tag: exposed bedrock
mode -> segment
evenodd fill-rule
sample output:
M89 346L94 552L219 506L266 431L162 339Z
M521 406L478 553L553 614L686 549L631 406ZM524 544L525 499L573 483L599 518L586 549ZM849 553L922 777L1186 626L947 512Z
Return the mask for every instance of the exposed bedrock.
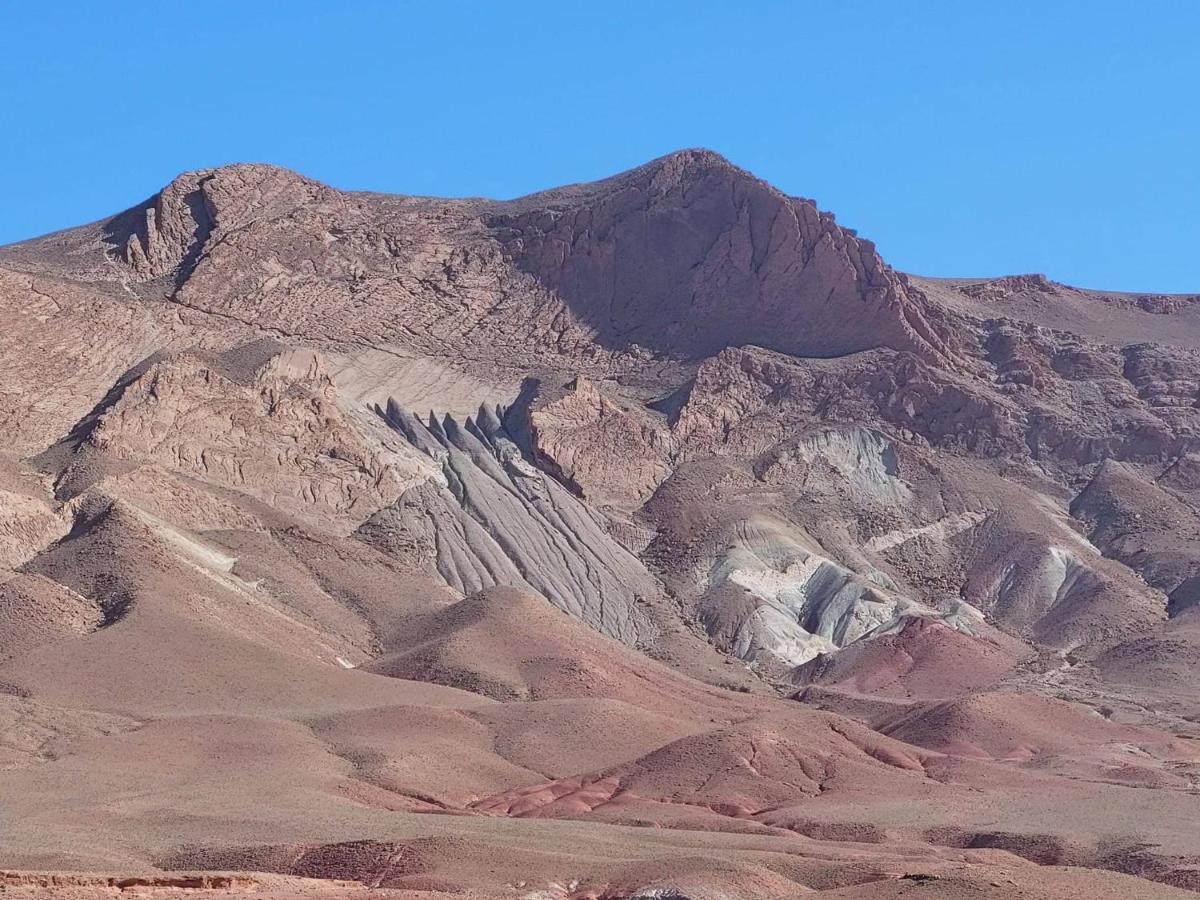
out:
M88 467L109 470L152 464L249 495L322 527L346 532L400 495L407 485L426 476L419 461L411 453L407 458L385 443L338 407L334 385L326 373L320 356L312 351L248 345L218 357L195 351L146 361L126 378L98 410L81 422L68 446L76 449L61 484L86 485Z
M537 463L555 473L576 492L591 503L607 509L632 510L640 506L671 472L675 446L664 416L638 404L622 400L614 387L578 376L559 389L536 381L529 386L527 402L514 405L505 418L525 438Z
M379 546L427 561L450 586L466 595L496 584L530 589L606 634L630 644L649 638L650 622L640 606L658 595L661 589L639 560L610 534L607 520L553 477L529 462L506 430L496 411L486 407L461 422L449 416L422 421L393 403L379 412L411 445L437 463L441 477L406 491L396 502L376 514L358 530L361 537Z
M882 261L872 244L839 225L811 201L789 197L709 151L679 151L633 171L574 192L565 190L524 198L513 211L501 210L488 222L517 266L551 289L603 344L614 346L636 345L696 360L730 345L753 344L795 354L834 356L881 345L937 358L951 341L922 294Z
M738 657L755 663L766 674L776 673L863 640L872 639L899 629L910 618L933 618L971 636L982 623L982 614L963 603L949 600L935 607L907 597L889 576L877 570L861 575L825 555L811 538L793 526L761 517L736 523L724 550L710 564L698 610L707 628Z
M1178 459L1157 476L1114 461L1105 462L1071 504L1071 513L1086 524L1092 541L1106 554L1135 570L1151 585L1168 594L1170 613L1176 614L1200 604L1200 531L1197 527L1195 481L1190 473L1196 469L1196 457L1186 456Z

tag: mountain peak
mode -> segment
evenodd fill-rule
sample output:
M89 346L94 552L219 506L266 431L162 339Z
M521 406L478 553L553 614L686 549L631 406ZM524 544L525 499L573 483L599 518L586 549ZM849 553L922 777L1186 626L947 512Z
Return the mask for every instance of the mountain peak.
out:
M186 278L212 232L218 227L229 230L256 216L336 199L336 191L286 168L259 163L240 163L182 173L142 204L115 217L106 224L107 240L121 248L122 257L142 278L155 278L174 273L177 281Z
M312 181L294 170L272 164L251 162L238 162L182 172L170 181L159 193L163 193L193 187L199 183L214 178L260 184L290 182L310 182Z
M725 347L749 344L807 356L835 356L884 345L928 357L947 355L947 339L926 316L923 298L883 261L872 245L809 201L789 196L709 149L683 149L608 179L530 196L505 206L489 223L519 267L553 290L606 344L633 345L683 358L701 358Z
M655 167L661 169L673 168L678 169L722 169L733 172L749 174L721 154L709 149L697 147L677 150L649 162L643 168Z

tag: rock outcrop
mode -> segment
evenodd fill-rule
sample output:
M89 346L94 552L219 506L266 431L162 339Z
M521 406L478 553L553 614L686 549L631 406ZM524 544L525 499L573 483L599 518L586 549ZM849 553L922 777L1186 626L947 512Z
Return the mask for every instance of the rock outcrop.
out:
M486 408L461 423L448 416L440 419L431 415L427 425L394 404L379 412L416 449L440 466L440 479L411 489L359 529L361 537L394 553L410 555L434 568L452 588L468 595L495 585L517 587L541 594L557 606L612 637L630 644L650 638L650 624L641 606L659 593L658 585L635 556L610 535L605 519L553 477L527 461L504 427L497 411Z
M405 455L397 441L388 446L376 436L355 427L335 402L335 389L318 356L310 351L268 351L265 361L239 372L237 355L216 358L187 354L154 361L129 381L86 429L85 449L128 464L153 463L215 484L240 490L282 511L347 530L396 499L413 480L421 480L422 466L414 455Z
M631 510L643 504L671 471L674 446L663 417L646 408L618 400L603 386L580 376L560 390L538 389L516 424L519 430L527 433L530 446L539 464L556 473L586 500L602 507Z
M810 201L788 197L709 151L679 152L607 181L524 198L513 212L499 211L488 221L516 265L553 291L605 346L636 346L697 360L731 345L751 344L800 355L837 356L881 345L935 358L955 348L921 294L881 261L873 245L838 225Z

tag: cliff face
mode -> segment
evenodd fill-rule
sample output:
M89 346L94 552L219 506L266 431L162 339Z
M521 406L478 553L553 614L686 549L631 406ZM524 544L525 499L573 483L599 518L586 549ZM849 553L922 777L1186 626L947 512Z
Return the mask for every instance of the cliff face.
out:
M146 280L168 276L180 284L191 275L202 257L213 252L217 242L261 219L271 219L299 206L318 208L337 203L337 192L281 169L259 165L247 165L181 175L142 206L133 208L109 223L106 237L116 246L119 258L131 268L137 278Z
M922 295L883 262L872 244L839 225L812 202L786 196L709 151L683 151L578 193L554 192L522 200L523 211L498 215L490 220L511 260L557 294L602 344L620 347L635 345L689 359L700 359L731 345L751 344L799 355L836 356L881 345L935 357L949 350L950 335L940 332Z

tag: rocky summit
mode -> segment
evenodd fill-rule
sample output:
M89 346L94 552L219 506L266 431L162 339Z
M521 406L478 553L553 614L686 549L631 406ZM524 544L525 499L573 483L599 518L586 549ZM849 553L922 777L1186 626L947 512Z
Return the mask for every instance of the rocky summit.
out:
M181 175L151 198L106 220L0 249L0 894L29 897L159 896L589 898L1187 898L1200 884L1200 298L1083 291L1034 274L951 281L896 272L869 242L806 199L786 195L708 150L684 150L609 179L501 202L342 192L280 168L245 164Z

